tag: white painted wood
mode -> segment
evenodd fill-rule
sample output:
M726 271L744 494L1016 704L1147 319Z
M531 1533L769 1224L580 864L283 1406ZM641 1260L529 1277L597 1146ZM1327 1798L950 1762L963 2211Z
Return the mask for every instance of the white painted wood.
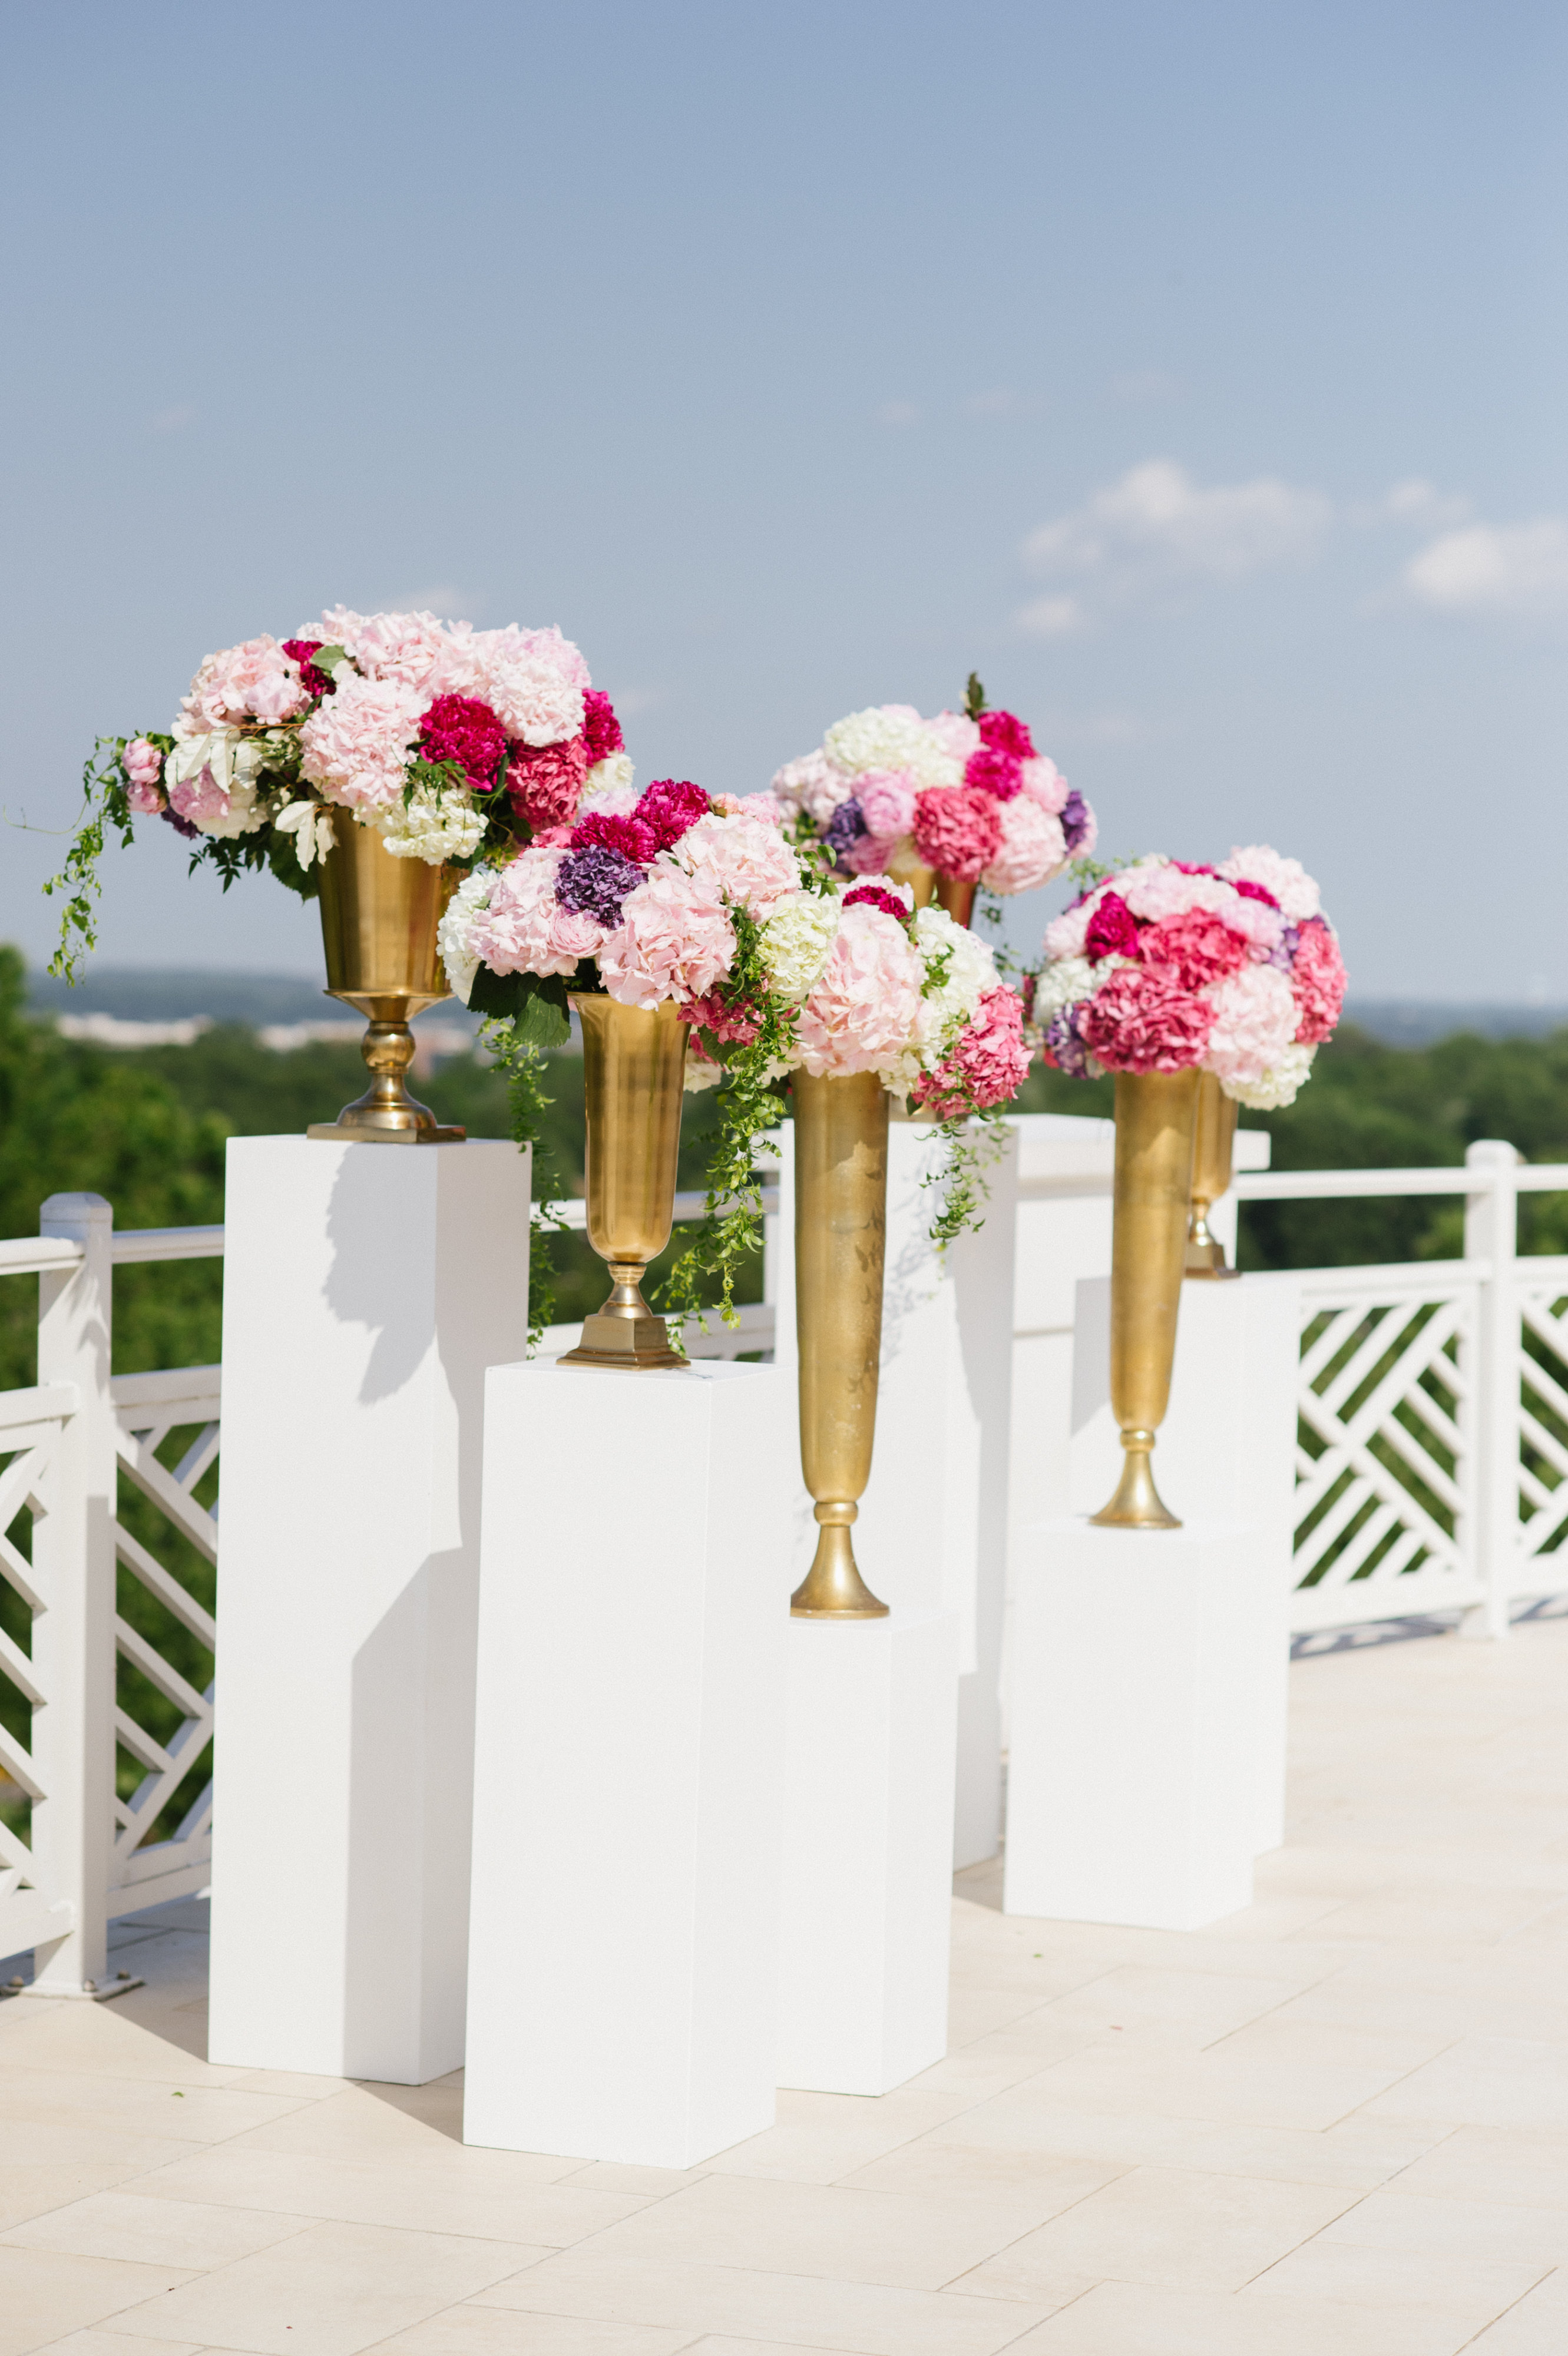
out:
M786 1789L780 1919L779 2082L786 2087L872 2096L883 2094L939 2061L946 2052L956 1745L958 1735L957 1625L952 1613L897 1607L886 1621L843 1624L796 1620L789 1622Z
M774 2110L784 1653L788 1619L787 1427L773 1368L717 1364L642 1375L539 1364L493 1369L487 1414L465 2140L680 2169L769 2126Z
M1260 1603L1256 1533L1244 1523L1195 1521L1176 1532L1102 1530L1072 1516L1026 1532L1016 1602L1004 1902L1007 1913L1191 1931L1249 1904L1258 1825L1251 1769L1256 1739L1251 1700Z
M217 1768L222 1811L215 1825L210 2055L223 2063L421 2083L462 2062L484 1368L526 1348L530 1164L510 1143L480 1141L405 1150L282 1136L231 1141L229 1150L223 1375L227 1427L220 1582L225 1660Z

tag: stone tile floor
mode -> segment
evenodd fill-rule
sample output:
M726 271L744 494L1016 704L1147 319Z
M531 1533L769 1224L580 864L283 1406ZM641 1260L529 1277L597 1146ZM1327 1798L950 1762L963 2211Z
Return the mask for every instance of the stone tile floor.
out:
M1255 1905L1195 1936L1004 1919L994 1867L961 1875L954 1910L954 2006L950 2057L883 2101L782 2094L777 2127L685 2175L463 2147L457 2079L413 2090L207 2066L202 1908L180 1904L122 1926L123 1953L148 1985L107 2007L0 2004L0 2356L191 2356L210 2349L278 2356L778 2356L797 2350L899 2356L1551 2356L1568 2347L1568 1619L1534 1615L1498 1648L1443 1635L1326 1651L1294 1666L1291 1845L1260 1865Z

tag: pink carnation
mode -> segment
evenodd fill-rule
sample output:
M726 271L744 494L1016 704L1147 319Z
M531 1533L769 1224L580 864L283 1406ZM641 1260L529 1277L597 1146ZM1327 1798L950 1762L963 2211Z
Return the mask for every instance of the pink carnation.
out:
M1203 1065L1224 1083L1252 1087L1279 1062L1294 1035L1298 1016L1295 1000L1285 976L1273 966L1251 964L1220 982L1212 993L1213 1021Z
M679 840L670 854L710 896L740 905L759 920L800 887L796 859L777 829L745 816L710 815L699 819Z
M537 746L514 743L506 777L507 791L515 808L533 829L542 830L568 823L574 818L587 770L586 749L581 734L563 742Z
M897 839L909 833L914 824L918 790L914 777L907 771L866 771L858 781L856 794L867 830L873 836Z
M423 700L412 690L395 680L373 680L355 674L342 676L334 694L318 704L300 731L303 776L320 787L328 798L360 811L378 811L391 807L401 795L408 756L413 745L424 712Z
M982 789L960 787L929 788L918 794L913 835L919 860L944 874L964 881L976 881L999 851L1002 836L996 797Z
M915 1087L916 1100L945 1121L987 1108L1014 1097L1027 1074L1030 1058L1022 1042L1023 1005L1014 991L1000 985L982 994L974 1018L934 1071L921 1074Z
M556 882L566 854L559 850L529 849L503 869L492 891L489 906L475 922L469 937L475 954L497 973L521 971L545 975L572 975L582 957L596 954L605 938L605 929L588 913L565 909L556 898Z
M1068 782L1048 758L1036 755L1023 762L1020 773L1020 787L1023 794L1036 801L1052 815L1059 815L1064 809L1069 790Z
M705 998L730 971L736 950L736 937L726 914L702 885L671 864L661 863L623 901L620 926L605 938L598 951L599 972L610 995L621 1002L648 1009L671 998L681 1003Z
M1309 918L1302 924L1289 979L1299 1018L1294 1038L1304 1044L1317 1044L1330 1037L1338 1021L1347 985L1347 974L1336 937L1322 918Z
M495 786L499 765L508 749L504 732L490 707L476 700L453 693L437 696L423 717L418 745L424 758L434 764L456 762L474 789L489 793Z
M1196 991L1238 969L1250 960L1250 941L1208 911L1193 910L1145 928L1139 946L1146 964L1158 968L1181 989Z
M797 1041L803 1066L813 1076L841 1076L887 1068L906 1051L918 1032L924 969L903 924L875 906L844 906L824 970L802 1008L798 1020Z
M987 889L1004 897L1035 889L1048 882L1067 861L1067 844L1059 819L1022 792L999 806L1001 842L994 859L983 869L981 880Z
M1189 1069L1201 1061L1214 1021L1214 1011L1207 999L1182 990L1166 976L1138 965L1118 968L1077 1014L1078 1031L1086 1047L1108 1069L1137 1073Z

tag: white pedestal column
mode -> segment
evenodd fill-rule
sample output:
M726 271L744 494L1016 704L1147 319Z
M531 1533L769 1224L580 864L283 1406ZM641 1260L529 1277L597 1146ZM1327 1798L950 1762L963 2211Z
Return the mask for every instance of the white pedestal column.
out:
M1011 1913L1176 1930L1195 1930L1251 1902L1255 1834L1251 1683L1257 1654L1257 1532L1244 1524L1196 1521L1177 1532L1101 1529L1076 1518L1036 1526L1025 1538L1015 1605L1014 1710L1009 1774L1004 1911Z
M465 2139L472 2143L676 2169L693 2166L774 2122L779 1849L789 1576L789 1426L774 1368L709 1362L682 1373L627 1374L542 1363L492 1370L487 1416Z
M405 1148L278 1137L233 1140L228 1150L223 1347L224 1437L220 1581L223 1655L214 1772L221 1793L214 1837L210 2059L225 2064L420 2083L459 2066L463 2051L483 1379L486 1365L526 1348L531 1159L503 1141Z
M950 1612L957 1628L959 1690L953 1864L961 1867L996 1855L1001 1827L1001 1665L1005 1598L1017 1159L1011 1130L1000 1159L989 1169L990 1200L982 1228L955 1241L943 1260L928 1239L937 1195L922 1180L936 1164L940 1149L929 1123L895 1122L890 1128L883 1339L874 1465L854 1532L855 1555L869 1587L892 1607ZM789 1412L794 1429L796 1371L792 1137L785 1126L779 1177L779 1212L770 1234L770 1275L778 1313L776 1364L790 1384ZM797 1473L792 1486L795 1581L806 1574L817 1537L810 1503Z
M954 1773L956 1628L951 1615L897 1607L886 1621L843 1624L797 1620L789 1622L786 1793L781 1885L779 2083L789 2087L865 2095L882 2095L946 2053Z
M1276 1848L1283 1839L1289 1613L1293 1565L1300 1321L1300 1286L1289 1273L1184 1283L1169 1408L1154 1454L1155 1477L1166 1505L1184 1519L1246 1521L1254 1532L1252 1571L1258 1591L1249 1616L1258 1645L1248 1701L1255 1740L1248 1783L1253 1797L1256 1853ZM1110 1278L1079 1281L1074 1356L1069 1506L1075 1515L1097 1512L1114 1491L1123 1456L1110 1404Z

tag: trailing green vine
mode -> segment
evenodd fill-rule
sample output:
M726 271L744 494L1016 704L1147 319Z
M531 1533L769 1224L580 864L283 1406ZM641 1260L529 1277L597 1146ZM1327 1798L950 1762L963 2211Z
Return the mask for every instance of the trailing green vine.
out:
M1006 1150L1004 1108L995 1105L938 1125L935 1133L945 1148L940 1161L922 1173L921 1185L942 1189L928 1232L940 1255L964 1232L980 1230L990 1198L989 1173Z
M556 1301L556 1272L550 1237L553 1232L569 1232L559 1205L567 1192L553 1156L542 1153L543 1113L555 1099L545 1095L541 1083L548 1064L545 1049L520 1035L510 1017L491 1017L480 1025L480 1043L504 1072L513 1140L521 1149L533 1149L532 1194L530 1237L528 1355L534 1356L545 1327L553 1323Z

